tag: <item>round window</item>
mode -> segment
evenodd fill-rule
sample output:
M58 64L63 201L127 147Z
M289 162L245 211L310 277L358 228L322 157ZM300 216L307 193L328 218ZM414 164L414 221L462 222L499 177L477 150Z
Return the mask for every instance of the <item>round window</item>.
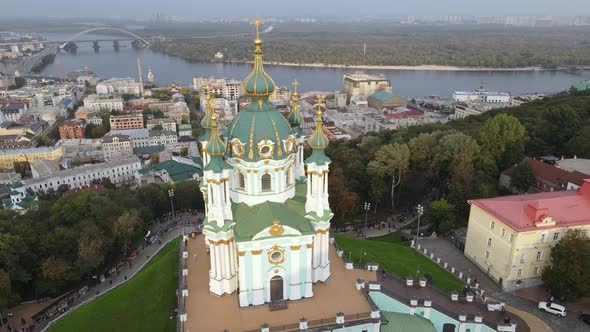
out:
M263 146L261 149L261 153L266 155L267 154L270 152L270 147L268 146Z
M272 252L270 256L271 260L271 261L275 262L279 262L282 258L282 253L279 251L274 251L276 252Z

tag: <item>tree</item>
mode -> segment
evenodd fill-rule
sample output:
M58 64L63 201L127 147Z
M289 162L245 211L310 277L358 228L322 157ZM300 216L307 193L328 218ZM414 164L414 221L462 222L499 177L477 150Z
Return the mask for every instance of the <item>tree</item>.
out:
M520 123L518 119L511 115L502 113L490 118L485 122L480 135L480 141L482 146L482 150L488 152L498 161L502 160L505 152L515 145L523 145L526 137L526 128ZM522 159L522 156L518 156L518 160Z
M580 120L578 115L570 105L563 105L548 108L543 114L543 119L546 121L543 129L545 141L553 145L553 153L558 154L563 153L564 146L576 133L580 126Z
M59 258L54 256L51 256L45 260L42 265L41 268L43 276L49 280L56 281L67 280L71 280L72 276L72 269L71 265L66 262L63 258Z
M180 156L187 156L188 154L188 148L186 147L181 147L179 151Z
M122 251L125 254L127 254L128 248L128 243L131 237L134 233L136 227L140 224L140 220L138 214L136 210L131 210L125 212L114 221L112 231L114 236L118 239L123 242Z
M329 181L330 185L328 185L330 205L334 212L338 220L342 221L355 210L358 204L358 195L350 190L346 183L346 178L342 169L343 168L334 168L329 174Z
M84 274L89 273L97 268L104 262L106 245L107 245L107 240L104 234L96 225L90 224L83 228L80 233L80 238L78 242L78 263L81 273Z
M13 167L15 172L20 174L22 179L23 178L27 176L27 175L31 173L30 163L27 161L16 161L13 163Z
M441 200L434 201L429 204L426 209L423 217L425 221L434 225L434 228L438 234L444 234L446 233L455 227L455 207L445 199L439 199Z
M411 152L411 161L413 166L421 170L430 170L432 167L432 162L434 154L433 150L434 150L437 145L442 133L443 132L437 131L430 133L423 133L411 139L408 144Z
M510 184L512 188L516 189L519 193L523 193L527 192L530 186L533 185L535 180L532 167L525 160L519 164L515 166L512 172L512 175L510 179Z
M580 297L590 295L590 238L583 234L581 230L578 229L574 230L568 230L567 234L551 249L551 265L543 271L542 278L546 286L556 297L568 300L574 300Z
M19 302L20 300L19 296L13 292L12 287L11 281L9 273L2 269L0 269L0 310L2 310L11 307Z
M474 167L472 159L466 155L460 155L455 158L451 164L451 176L449 180L449 193L448 198L452 204L454 204L457 208L457 215L462 216L468 215L469 207L467 200L473 195L471 195L473 184Z
M403 173L408 169L410 156L410 152L408 146L404 144L393 143L382 146L377 152L374 159L368 164L368 173L381 177L382 178L388 176L391 180L391 191L390 191L392 211L395 213L395 188L400 184Z

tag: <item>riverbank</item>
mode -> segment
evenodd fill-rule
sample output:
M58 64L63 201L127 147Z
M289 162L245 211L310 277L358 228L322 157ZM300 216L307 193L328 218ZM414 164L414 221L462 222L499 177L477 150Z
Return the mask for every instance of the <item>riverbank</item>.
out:
M297 63L264 61L264 65L275 66L311 68L324 68L345 69L399 71L448 71L453 72L457 71L476 72L519 72L542 71L578 71L590 70L590 66L582 66L574 68L561 67L552 69L539 66L508 68L510 67L464 67L456 66L434 65L420 65L416 66L396 65L346 65L336 64L314 63ZM225 63L238 64L252 64L252 61L229 61Z

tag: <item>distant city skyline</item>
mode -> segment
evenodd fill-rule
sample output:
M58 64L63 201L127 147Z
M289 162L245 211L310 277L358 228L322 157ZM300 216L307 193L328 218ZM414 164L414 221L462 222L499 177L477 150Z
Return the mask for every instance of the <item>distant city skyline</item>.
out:
M13 0L3 0L1 16L74 17L103 17L107 18L126 17L152 17L156 12L164 15L189 18L208 17L250 17L258 15L263 17L282 16L304 16L308 17L329 16L373 16L378 17L411 15L416 16L444 16L448 15L467 16L515 16L524 15L547 16L590 16L590 0L568 0L564 1L548 0L524 0L516 1L506 0L484 1L460 0L418 0L410 1L388 0L367 0L363 2L328 0L321 1L303 0L288 2L280 2L268 0L249 2L238 0L227 0L219 4L201 1L169 0L165 2L153 0L130 0L126 1L114 0L103 0L98 3L81 4L79 0L31 0L27 1Z

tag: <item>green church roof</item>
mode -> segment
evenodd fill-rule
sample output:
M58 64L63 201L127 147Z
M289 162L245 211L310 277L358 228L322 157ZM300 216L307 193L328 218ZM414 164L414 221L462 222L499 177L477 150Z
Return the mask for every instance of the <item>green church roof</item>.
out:
M434 326L431 321L419 315L415 315L393 312L381 312L382 316L389 322L386 324L381 324L381 332L436 332L436 328Z
M296 196L283 203L267 202L253 206L249 206L244 203L232 204L233 219L236 223L234 227L234 235L237 242L247 241L251 240L254 236L266 228L272 226L275 218L279 220L281 225L293 228L305 235L315 233L310 222L305 216L305 198L306 186L303 182L296 185Z
M374 99L381 102L387 101L389 99L396 96L394 94L384 91L379 91L369 96L368 98Z
M243 82L244 92L251 97L267 97L271 95L275 88L275 84L271 77L265 72L263 65L262 52L261 48L262 42L258 37L255 41L254 64L251 73L247 76Z
M197 167L182 163L172 160L168 160L158 163L154 164L153 166L142 169L140 172L146 172L143 170L148 170L159 171L166 170L173 182L177 182L192 179L194 174L199 174L197 175L202 176L202 170Z
M590 90L590 80L583 80L574 84L573 86L576 90L581 91L585 91Z
M228 127L228 143L237 138L244 145L242 159L246 161L257 161L264 159L259 154L258 143L264 140L270 140L275 144L270 158L277 160L286 158L288 156L284 148L283 141L288 139L292 132L290 125L284 117L265 99L258 99L257 101L253 101L244 108L232 121ZM228 148L226 155L232 157L232 151Z

